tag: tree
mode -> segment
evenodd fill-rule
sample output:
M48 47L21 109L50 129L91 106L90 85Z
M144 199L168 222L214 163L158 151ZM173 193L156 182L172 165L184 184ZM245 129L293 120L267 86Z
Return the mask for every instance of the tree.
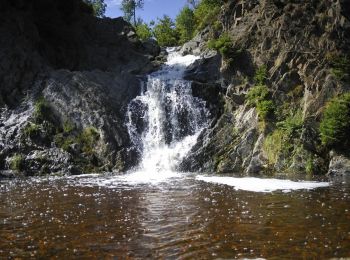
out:
M192 6L193 9L196 9L199 3L199 0L187 0L188 4L191 6Z
M175 24L174 23L170 17L164 14L163 18L158 18L158 22L154 27L154 35L158 42L160 46L174 46L178 44L178 40L179 36L175 28Z
M148 24L143 22L142 19L138 18L137 23L135 27L136 33L140 39L144 41L152 38L152 30Z
M197 30L198 31L202 30L205 26L215 23L216 20L217 22L217 17L220 11L221 7L223 3L223 0L201 0L194 11L194 15L196 20Z
M185 6L180 12L176 18L176 27L179 32L180 36L180 42L181 44L186 42L192 39L195 28L195 20L193 11L187 6Z
M91 6L93 8L93 12L96 17L104 17L104 16L106 9L107 4L103 1L105 0L84 0L84 2Z
M136 17L136 9L138 9L143 8L144 2L144 0L122 0L121 5L121 10L123 11L124 15L124 19L129 22L131 22L132 17L134 21L134 26L138 25L137 24Z

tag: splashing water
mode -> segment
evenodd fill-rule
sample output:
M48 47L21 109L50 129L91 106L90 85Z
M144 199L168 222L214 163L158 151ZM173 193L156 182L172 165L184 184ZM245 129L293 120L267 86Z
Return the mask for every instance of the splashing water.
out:
M182 56L174 49L168 48L168 60L161 70L150 75L146 85L146 89L143 89L141 95L135 98L129 105L127 115L128 122L127 123L129 134L133 143L137 148L141 156L141 161L137 179L142 171L146 179L156 175L156 178L163 178L169 174L171 175L175 171L177 166L195 143L201 130L208 125L209 112L205 107L205 102L198 98L192 96L191 83L183 79L185 68L199 58L192 55Z

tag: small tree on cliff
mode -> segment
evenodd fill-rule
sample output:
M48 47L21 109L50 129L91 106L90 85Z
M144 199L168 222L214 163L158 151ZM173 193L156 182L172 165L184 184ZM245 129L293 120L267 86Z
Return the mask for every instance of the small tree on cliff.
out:
M84 2L91 6L93 9L94 15L97 17L104 17L104 16L106 9L107 6L104 0L84 0Z
M129 22L131 22L132 17L135 26L137 25L136 16L136 9L138 9L143 8L144 2L144 0L122 0L120 9L123 11L124 15L124 19L128 21Z

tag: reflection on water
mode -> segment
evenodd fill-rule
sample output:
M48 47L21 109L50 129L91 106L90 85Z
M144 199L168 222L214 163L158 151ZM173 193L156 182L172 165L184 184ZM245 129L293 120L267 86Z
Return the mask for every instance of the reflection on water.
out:
M95 182L88 178L66 179L62 178L41 180L37 179L5 181L0 182L0 258L15 257L62 257L91 258L95 257L146 258L258 258L317 258L342 257L350 255L350 187L341 183L309 191L303 190L286 193L279 191L268 193L258 193L236 190L229 186L198 181L192 176L183 177L156 184L129 184L125 182L110 187L94 184L104 180L108 184L108 178L97 178Z

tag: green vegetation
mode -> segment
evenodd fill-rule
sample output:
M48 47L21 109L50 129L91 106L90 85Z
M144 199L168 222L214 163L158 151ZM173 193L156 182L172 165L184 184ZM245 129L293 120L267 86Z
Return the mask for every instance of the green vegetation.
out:
M57 146L68 152L70 151L70 146L74 144L78 145L79 149L87 155L91 155L94 154L94 149L100 137L100 135L97 129L93 127L88 127L82 130L81 132L74 128L76 127L70 127L68 128L64 128L63 131L55 136L54 140Z
M256 85L264 85L266 83L267 75L267 67L264 65L261 66L256 70L254 78L254 81Z
M185 6L176 17L176 28L179 34L179 43L182 44L192 39L194 33L195 27L195 19L193 10L191 9L187 6Z
M333 74L338 80L345 81L349 79L350 69L350 58L346 56L332 56L329 58L329 62L332 68L331 70Z
M97 17L104 17L104 16L106 9L107 6L104 0L84 0L84 2L91 6L93 10L94 15Z
M350 92L342 95L331 100L326 106L320 126L320 132L322 144L330 148L344 148L349 146L350 142Z
M306 163L306 167L305 168L306 174L311 175L315 174L316 172L315 166L313 160L312 156L310 156L307 161Z
M43 121L54 122L57 120L54 118L54 114L48 102L42 97L40 97L36 102L34 105L34 118L35 122L39 124L45 122Z
M247 101L248 105L254 106L255 105L259 102L263 101L268 99L270 94L268 88L264 85L260 85L254 87L249 90L246 96Z
M236 52L234 49L232 40L228 34L223 34L217 39L213 39L208 42L208 48L213 49L214 49L220 52L223 57L226 58L230 57L235 56Z
M220 11L221 6L224 2L221 0L202 0L197 6L194 11L194 15L196 23L196 30L197 32L203 29L208 25L212 25L217 21L217 17Z
M277 161L283 148L284 148L285 138L284 132L280 129L277 129L265 138L263 145L263 149L270 164L275 164Z
M144 41L148 40L152 38L152 30L148 24L141 22L140 24L139 22L135 28L136 29L136 33L141 40Z
M259 118L263 120L267 119L268 118L273 114L275 110L275 106L272 100L263 100L260 102L258 102L256 107L258 112Z
M29 122L25 127L23 131L26 137L28 137L32 139L33 138L38 137L36 136L40 135L40 126L34 123Z
M277 123L277 127L283 130L287 135L287 136L292 137L297 136L295 135L300 134L303 127L304 122L303 117L302 110L300 109L296 111L291 111L291 113L287 116L285 120L282 121Z
M188 4L183 7L177 16L175 22L170 17L165 14L162 18L158 18L156 23L152 21L149 25L136 20L136 9L142 8L144 4L144 0L122 0L121 5L121 9L124 14L124 19L130 22L133 18L133 23L138 36L142 40L146 40L154 37L158 42L160 46L174 46L182 44L192 39L195 34L209 25L218 32L222 30L222 26L217 17L220 11L221 5L225 2L221 0L188 0ZM218 40L217 45L221 52L229 55L233 51L231 42L220 42L224 40L221 36ZM219 46L221 44L226 46Z
M247 104L250 106L255 106L257 109L259 117L261 120L265 120L271 116L272 116L275 110L275 106L273 102L270 97L270 94L268 88L264 85L260 85L254 87L249 90L246 96Z
M22 155L20 154L15 154L10 160L9 168L12 170L17 171L22 171L24 167L24 159Z
M121 8L119 8L123 11L124 15L124 19L130 23L133 18L134 26L138 25L137 24L136 15L136 9L140 9L143 8L144 2L144 0L122 0L121 3Z
M169 16L165 15L164 14L163 18L158 18L158 22L154 27L153 31L154 35L158 42L160 46L176 46L178 43L179 38L178 35L177 31L175 27L175 24Z

